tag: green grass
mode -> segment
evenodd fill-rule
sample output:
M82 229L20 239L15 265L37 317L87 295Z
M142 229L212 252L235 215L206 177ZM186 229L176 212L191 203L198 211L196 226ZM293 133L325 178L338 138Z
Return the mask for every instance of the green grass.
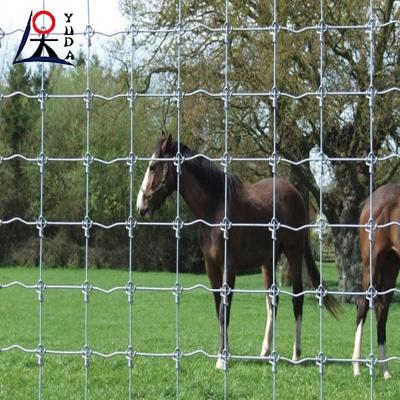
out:
M171 292L138 292L134 293L133 336L135 350L142 352L173 352L175 348L175 301ZM80 290L46 290L43 306L43 342L47 349L60 350L82 350L84 342L84 313L83 296ZM89 306L89 341L92 349L105 353L126 350L128 343L128 308L127 295L121 291L109 295L92 291ZM38 345L38 329L39 305L36 291L14 287L0 290L0 349L16 343L33 350ZM200 349L216 354L218 345L218 329L212 295L202 290L182 293L180 308L180 348L184 353ZM265 327L265 297L260 294L236 294L233 303L230 331L230 352L236 355L259 355ZM79 356L46 355L43 371L43 399L82 399L84 390L84 372L83 359ZM0 399L28 399L37 398L38 369L36 356L16 351L0 352ZM138 399L175 399L176 374L174 361L170 359L135 357L133 371L133 398ZM223 399L224 373L215 369L215 361L201 355L182 359L180 374L180 399ZM231 361L228 375L228 393L230 399L271 399L272 377L271 366L264 362ZM89 370L90 399L128 399L128 370L126 358L119 356L109 360L92 355ZM318 367L313 363L297 367L279 361L276 379L276 390L279 399L319 399L320 379ZM326 399L370 399L368 369L363 366L361 378L354 379L350 364L328 364L323 379L323 388ZM352 353L355 323L355 305L344 305L344 311L338 322L324 311L323 318L323 335L324 353L331 357L350 358ZM276 347L280 355L291 358L294 331L294 323L290 297L281 296L277 321ZM319 309L314 299L309 296L305 300L303 332L303 357L313 357L319 353ZM393 377L388 383L384 381L381 371L377 369L375 393L377 399L398 399L400 395L400 363L392 362L390 366ZM127 271L89 270L89 283L106 288L126 285ZM42 277L47 284L82 284L84 276L83 270L45 269ZM17 280L29 284L36 284L39 270L31 268L0 268L0 280L2 284ZM176 275L165 273L134 273L134 283L139 286L173 287ZM400 313L400 303L393 303L388 324L388 355L399 355L398 324ZM260 275L238 276L236 288L262 288ZM181 275L181 284L186 287L199 283L208 284L206 275ZM323 269L330 288L334 287L335 273L332 263ZM363 356L369 353L369 320L368 316L363 345Z

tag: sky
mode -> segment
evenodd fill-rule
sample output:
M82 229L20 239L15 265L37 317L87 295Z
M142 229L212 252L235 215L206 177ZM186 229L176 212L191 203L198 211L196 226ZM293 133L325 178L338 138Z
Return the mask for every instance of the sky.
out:
M7 35L0 40L0 74L5 62L12 62L19 44L22 39L23 31L28 21L31 12L35 13L44 9L51 12L55 16L56 24L53 33L58 32L64 33L66 24L66 20L64 13L73 13L71 20L71 24L76 32L83 32L88 24L87 0L70 0L66 1L54 0L44 0L44 8L43 7L43 0L0 0L0 39L2 35L1 32L10 32L17 29L21 29L21 31L9 36ZM127 20L123 18L119 10L119 0L89 0L90 16L90 24L95 31L110 34L126 29L129 25ZM109 39L99 35L95 35L92 42L93 46L93 52L97 54L102 58L107 57L107 45L110 45L112 39ZM83 36L74 36L74 47L75 51L81 47L86 50L86 41ZM47 18L44 26L49 27L50 22Z

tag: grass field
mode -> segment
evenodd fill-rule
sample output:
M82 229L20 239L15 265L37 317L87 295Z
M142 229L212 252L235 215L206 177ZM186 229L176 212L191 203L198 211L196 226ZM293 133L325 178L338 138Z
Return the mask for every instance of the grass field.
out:
M146 292L138 291L134 294L133 331L134 349L141 352L172 353L175 348L175 301L171 292ZM48 350L82 350L84 342L84 311L83 296L80 290L46 290L43 306L43 343ZM123 292L108 294L91 292L89 307L89 342L92 349L108 354L114 351L125 351L128 345L128 308L127 295ZM13 287L0 290L0 349L15 344L34 349L38 343L39 304L34 290ZM182 293L180 308L180 350L186 353L200 348L215 355L218 345L218 325L215 315L212 294L200 289ZM260 294L236 294L233 303L230 331L230 352L235 355L259 355L265 326L265 297ZM36 356L15 350L0 353L0 399L37 399L38 368ZM82 356L46 355L43 376L43 399L82 399L84 391L84 369ZM133 380L133 399L175 399L175 362L171 359L138 357L134 357ZM215 369L215 361L202 355L182 358L180 374L180 399L223 399L224 373ZM128 361L122 356L106 359L92 355L89 370L89 391L91 399L128 399ZM231 361L228 375L228 391L230 399L271 399L272 383L271 365L264 362ZM313 363L296 367L279 361L276 379L277 399L319 399L320 379L318 367ZM370 378L366 367L362 367L362 377L354 379L350 365L337 363L326 366L323 381L324 399L349 399L370 399ZM338 322L324 311L323 324L324 353L330 357L351 358L354 334L355 305L346 305ZM279 355L291 357L294 329L294 324L290 298L281 295L278 312L276 345ZM319 352L319 309L314 299L308 296L305 301L303 332L303 357L315 357ZM375 380L375 399L400 399L400 364L393 361L390 365L393 378L386 383L379 368ZM105 288L127 285L127 272L112 270L89 270L90 284ZM82 284L85 276L83 270L44 269L43 278L47 284ZM38 279L38 270L33 268L0 268L0 284L16 281L34 285ZM166 273L133 273L136 286L173 287L176 275ZM399 304L393 303L388 324L388 355L400 355L400 342L398 338ZM260 275L238 276L236 288L261 289L262 285ZM205 275L181 275L181 285L187 287L198 283L209 284ZM369 320L368 316L363 344L363 357L369 354ZM334 267L328 264L325 269L329 286L333 289Z

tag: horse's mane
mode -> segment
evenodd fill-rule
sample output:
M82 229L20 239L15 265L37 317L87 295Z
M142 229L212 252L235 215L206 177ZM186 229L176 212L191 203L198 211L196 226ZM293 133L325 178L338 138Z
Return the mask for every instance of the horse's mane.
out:
M215 166L213 162L204 157L184 144L180 142L180 152L184 158L190 158L197 155L194 159L186 160L182 163L182 168L186 168L194 175L201 185L211 191L217 196L224 199L225 174L221 169ZM236 175L229 173L227 175L227 181L228 197L230 198L233 193L235 193L242 188L243 184L240 178ZM168 151L173 158L176 155L178 150L178 143L174 141L170 145Z

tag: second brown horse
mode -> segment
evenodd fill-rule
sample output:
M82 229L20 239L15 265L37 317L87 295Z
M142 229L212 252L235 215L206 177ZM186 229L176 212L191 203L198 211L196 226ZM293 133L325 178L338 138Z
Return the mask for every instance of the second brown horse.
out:
M362 290L366 292L369 296L360 296L357 302L357 310L355 344L353 354L353 369L356 376L360 375L359 361L361 353L361 343L363 327L370 304L376 307L377 337L380 360L386 360L386 324L391 300L393 295L393 291L378 296L376 292L385 292L395 287L397 277L400 265L400 228L398 224L400 220L400 184L393 183L382 186L373 193L371 198L368 198L363 207L360 216L360 243L362 262ZM385 380L390 378L387 361L383 361L382 366Z

